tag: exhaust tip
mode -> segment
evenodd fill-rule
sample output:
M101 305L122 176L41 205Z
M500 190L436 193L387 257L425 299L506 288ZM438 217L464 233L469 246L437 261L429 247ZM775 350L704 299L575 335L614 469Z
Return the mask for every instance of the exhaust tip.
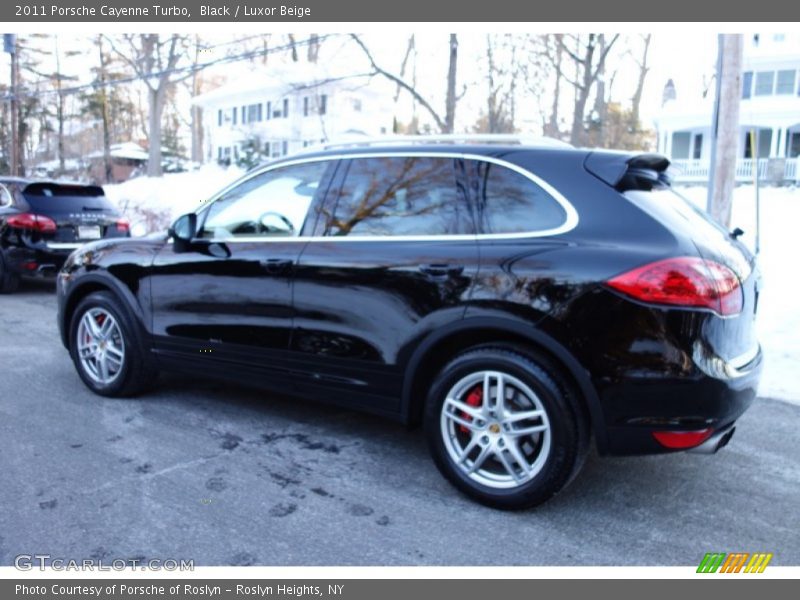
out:
M714 454L729 443L735 431L735 426L731 426L728 428L717 432L711 436L703 443L689 450L688 452L704 454Z

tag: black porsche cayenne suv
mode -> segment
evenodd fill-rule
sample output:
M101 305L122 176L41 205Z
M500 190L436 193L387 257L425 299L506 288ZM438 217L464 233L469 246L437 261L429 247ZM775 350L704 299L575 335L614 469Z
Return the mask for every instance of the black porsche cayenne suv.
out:
M600 454L654 453L688 449L712 452L729 441L736 420L754 399L763 359L753 331L760 284L754 257L735 239L670 189L667 159L657 155L571 149L548 145L428 142L335 147L274 162L251 172L192 213L178 219L167 235L145 239L99 241L71 254L58 279L60 334L84 383L100 395L134 395L152 382L158 370L180 370L262 385L276 391L345 405L425 427L436 466L454 485L482 503L508 509L538 505L563 488L578 472L593 437Z
M10 293L16 290L21 276L55 275L71 252L86 242L101 239L129 237L129 223L106 197L102 187L49 181L41 181L7 177L0 177L0 293Z

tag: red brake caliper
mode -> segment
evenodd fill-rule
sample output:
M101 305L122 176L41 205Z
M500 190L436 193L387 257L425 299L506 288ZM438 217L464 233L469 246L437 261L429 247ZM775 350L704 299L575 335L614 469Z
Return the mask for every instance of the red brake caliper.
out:
M478 385L470 391L465 400L466 404L473 407L478 407L482 405L482 395L483 391L481 385ZM460 425L459 428L462 433L468 433L469 429L465 425ZM470 422L472 421L472 417L467 414L462 412L462 418Z

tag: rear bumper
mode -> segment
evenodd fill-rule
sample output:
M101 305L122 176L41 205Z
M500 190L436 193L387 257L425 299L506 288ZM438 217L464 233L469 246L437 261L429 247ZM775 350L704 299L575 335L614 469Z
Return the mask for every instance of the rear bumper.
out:
M719 365L721 372L712 376L698 370L694 376L653 378L630 378L608 387L601 394L607 425L607 453L619 455L661 453L675 451L660 444L653 436L653 432L695 432L705 430L711 430L710 439L718 438L730 428L755 400L763 363L763 356L759 348L752 361L745 365Z
M52 243L33 246L10 246L5 250L4 255L7 268L12 272L20 275L37 276L55 276L73 250L79 248L82 244L73 243L67 244Z

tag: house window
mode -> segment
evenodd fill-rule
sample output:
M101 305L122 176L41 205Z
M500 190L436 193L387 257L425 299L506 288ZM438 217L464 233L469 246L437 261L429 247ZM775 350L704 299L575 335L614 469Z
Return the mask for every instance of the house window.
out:
M289 102L287 98L283 99L283 109L282 114L283 118L288 118L289 106Z
M237 124L237 109L238 108L234 107L230 110L232 110L232 124L235 125Z
M749 99L751 96L752 90L753 76L752 72L748 71L743 73L743 80L742 99Z
M674 132L673 135L671 155L673 159L688 159L690 154L690 150L691 136L690 132Z
M775 73L774 71L764 71L756 73L755 84L755 96L764 96L773 94L774 79Z
M270 141L269 143L268 141L264 143L264 147L263 154L266 156L270 156Z
M247 122L258 122L262 120L261 116L261 111L262 107L260 103L258 104L254 104L247 106Z
M241 108L241 118L242 124L249 122L246 106L243 105Z
M272 106L270 101L269 100L266 104L266 119L269 120L272 118Z
M787 158L795 158L800 157L800 132L792 132L788 139L787 148Z
M353 106L353 110L356 112L361 112L362 110L362 103L361 99L356 98L352 100Z
M288 141L284 140L283 142L282 140L282 155L284 155L284 156L288 154Z
M753 139L750 130L745 133L744 158L748 159L753 158L766 158L770 156L772 137L772 129L761 129L756 132L755 140L756 144L757 156L753 157Z
M319 113L320 115L324 115L326 114L327 106L327 96L326 94L322 94L319 98Z
M303 115L307 117L309 114L309 98L304 96L303 101Z
M222 109L218 109L218 126L221 127L223 123L223 113Z
M702 134L695 134L694 137L692 152L692 158L696 160L701 158L702 154L702 150L703 136Z
M795 87L795 79L796 71L792 70L783 70L777 72L776 92L775 93L779 95L790 95L794 93Z

